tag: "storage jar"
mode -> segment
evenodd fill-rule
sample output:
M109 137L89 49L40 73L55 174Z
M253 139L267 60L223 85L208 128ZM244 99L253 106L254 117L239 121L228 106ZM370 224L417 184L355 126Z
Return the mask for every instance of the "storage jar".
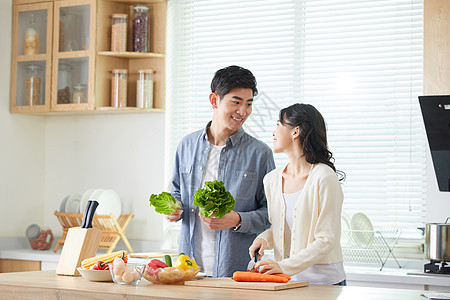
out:
M146 108L148 109L153 108L153 83L152 76L153 70L149 69L144 69L142 70L138 70L137 84L136 97L136 106L139 108Z
M67 63L60 63L59 66L58 71L57 94L57 104L67 104L71 102L71 98L72 76L72 69L73 69L71 65Z
M134 52L148 52L149 42L148 43L149 33L149 15L148 17L149 8L144 5L136 5L133 7L132 26L132 44Z
M26 75L26 105L29 106L40 105L42 80L42 70L41 66L32 64L27 66Z
M118 52L126 52L126 48L127 26L127 21L128 15L126 14L113 14L112 17L111 43L111 51Z
M127 69L113 69L112 72L111 98L111 107L127 107Z
M85 103L87 102L86 95L86 85L83 84L73 85L73 90L72 103L76 104Z

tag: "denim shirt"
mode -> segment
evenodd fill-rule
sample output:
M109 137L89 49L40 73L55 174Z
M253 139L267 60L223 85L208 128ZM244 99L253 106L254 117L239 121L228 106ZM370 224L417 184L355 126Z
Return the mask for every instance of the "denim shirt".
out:
M225 187L233 196L235 200L235 211L241 216L241 226L237 231L232 228L215 232L213 277L231 277L234 271L240 270L245 271L250 258L248 249L257 235L267 229L270 224L268 220L266 199L263 186L263 176L275 168L272 151L266 144L249 135L242 128L226 140L226 145L222 150L219 162L218 180L223 181ZM193 197L197 189L201 187L203 172L205 168L210 148L206 130L210 121L205 129L189 134L182 139L177 148L172 181L172 195L178 200L182 202L182 223L179 242L179 251L193 258L194 248L194 232L196 207L193 203Z

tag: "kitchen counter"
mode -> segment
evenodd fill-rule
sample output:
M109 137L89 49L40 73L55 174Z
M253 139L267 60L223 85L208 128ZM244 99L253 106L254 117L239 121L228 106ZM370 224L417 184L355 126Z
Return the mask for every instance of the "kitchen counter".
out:
M445 292L450 292L450 275L428 275L423 273L423 263L426 261L419 261L415 262L403 263L404 268L387 267L380 271L378 267L374 267L347 265L344 266L347 277L347 282L349 286L361 286L393 288L400 288L422 290L429 290ZM41 261L41 270L56 270L60 255L60 251L55 253L51 250L33 250L29 248L21 248L0 250L0 259L12 259L36 261ZM148 263L149 259L130 258L130 262Z
M81 277L59 276L53 271L36 271L34 272L6 273L0 274L0 292L2 299L34 298L51 299L72 299L81 297L103 299L214 299L235 299L244 300L248 299L273 300L275 296L281 299L337 299L341 300L350 299L382 299L386 300L395 299L423 300L427 298L421 296L423 291L416 290L364 287L342 286L313 286L277 291L268 291L221 288L212 288L177 285L163 285L153 284L144 280L136 286L120 286L112 282L94 282L88 281Z

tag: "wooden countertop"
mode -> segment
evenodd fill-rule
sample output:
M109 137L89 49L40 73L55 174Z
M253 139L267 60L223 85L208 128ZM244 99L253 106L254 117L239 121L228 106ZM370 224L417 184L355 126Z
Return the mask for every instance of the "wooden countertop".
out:
M350 299L373 299L394 300L405 299L412 300L416 299L425 300L421 295L422 291L415 290L375 288L369 287L313 286L277 291L266 291L220 288L211 288L176 285L163 285L153 284L144 280L136 286L120 286L112 282L92 282L79 277L62 276L56 275L54 271L37 271L35 272L5 273L0 274L0 293L2 299L28 299L32 298L47 299L79 299L83 297L87 299L159 299L212 299L217 300L224 299L255 300L273 300L275 296L279 299L337 299L341 300Z

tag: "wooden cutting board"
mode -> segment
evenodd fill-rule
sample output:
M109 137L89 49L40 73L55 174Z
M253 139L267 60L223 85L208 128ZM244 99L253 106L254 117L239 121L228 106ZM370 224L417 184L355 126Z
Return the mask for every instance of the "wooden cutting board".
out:
M150 259L157 258L161 258L165 256L166 255L174 256L178 256L178 254L177 253L169 252L147 252L143 253L129 253L129 257L140 258Z
M222 288L245 289L266 290L270 290L274 291L294 288L305 287L309 285L309 282L299 281L292 281L285 283L263 282L237 282L230 278L205 278L203 279L187 281L186 280L185 285L190 286L211 287Z

